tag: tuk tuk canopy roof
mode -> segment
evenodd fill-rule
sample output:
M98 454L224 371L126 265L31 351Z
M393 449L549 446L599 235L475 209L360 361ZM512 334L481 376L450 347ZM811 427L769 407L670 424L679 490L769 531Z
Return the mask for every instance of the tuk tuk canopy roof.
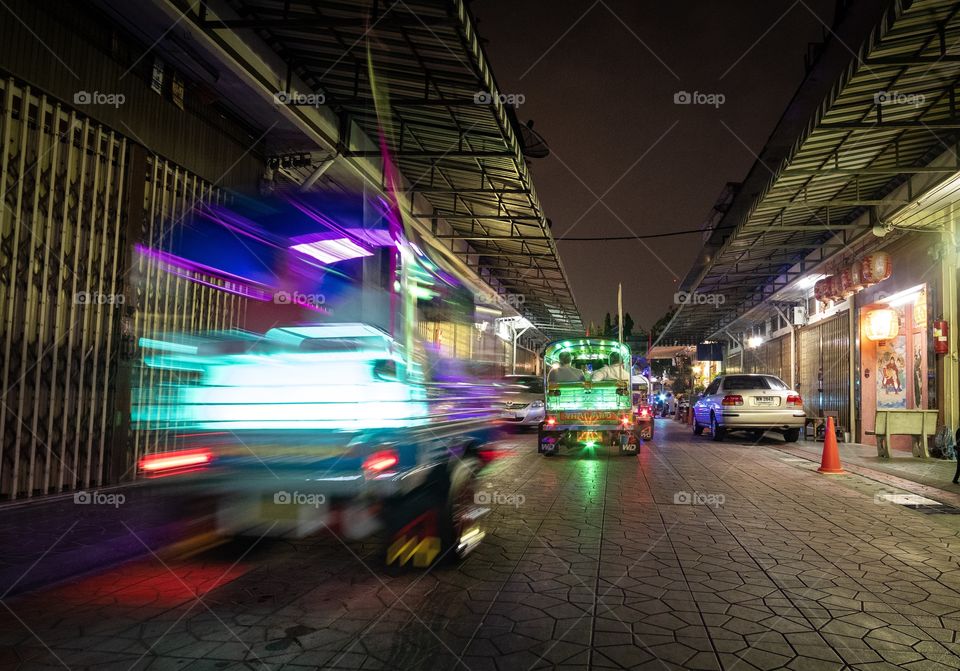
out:
M629 365L631 356L630 349L626 344L614 340L598 338L582 338L578 339L567 339L553 342L547 345L544 352L544 361L547 368L559 362L560 353L569 352L576 359L590 358L607 359L611 353L618 352L626 365Z

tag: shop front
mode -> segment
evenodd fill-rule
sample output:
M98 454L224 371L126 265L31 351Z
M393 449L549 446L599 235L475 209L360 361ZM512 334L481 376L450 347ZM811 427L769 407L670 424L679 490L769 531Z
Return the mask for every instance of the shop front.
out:
M915 239L864 257L863 264L875 263L875 269L883 279L857 293L856 302L858 348L858 413L861 419L858 442L874 445L875 413L880 410L937 408L936 367L930 318L935 312L935 298L939 293L939 267L928 254L929 240ZM894 436L891 441L891 448L910 452L912 439L908 436Z

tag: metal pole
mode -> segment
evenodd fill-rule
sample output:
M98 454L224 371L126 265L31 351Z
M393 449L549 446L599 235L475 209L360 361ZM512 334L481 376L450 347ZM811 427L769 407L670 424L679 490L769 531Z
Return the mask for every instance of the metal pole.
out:
M512 352L512 374L516 374L517 352L517 346L519 337L525 333L530 327L528 326L518 332L513 324L511 324L511 330L513 331Z
M957 299L957 253L955 235L956 227L955 214L951 211L942 234L944 246L944 254L942 258L943 314L949 329L958 329L957 319L958 312ZM948 352L944 359L944 422L950 431L955 430L960 412L958 394L958 358L957 337L952 333L948 339Z

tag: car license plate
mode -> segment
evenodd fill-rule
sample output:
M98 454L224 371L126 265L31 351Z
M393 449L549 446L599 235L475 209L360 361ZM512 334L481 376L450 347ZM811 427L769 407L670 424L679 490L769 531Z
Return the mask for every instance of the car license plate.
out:
M756 405L767 406L772 406L777 405L778 397L755 397L755 401Z

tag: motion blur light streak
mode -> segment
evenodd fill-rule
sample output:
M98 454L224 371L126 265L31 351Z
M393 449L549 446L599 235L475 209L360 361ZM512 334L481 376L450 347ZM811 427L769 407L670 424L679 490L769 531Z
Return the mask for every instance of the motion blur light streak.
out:
M213 456L210 451L202 450L187 450L189 451L169 452L145 456L140 462L140 469L145 472L157 474L161 472L172 471L179 471L183 469L205 465L212 461Z
M363 468L365 471L382 472L399 464L399 457L395 451L391 450L384 450L371 455L363 462Z

